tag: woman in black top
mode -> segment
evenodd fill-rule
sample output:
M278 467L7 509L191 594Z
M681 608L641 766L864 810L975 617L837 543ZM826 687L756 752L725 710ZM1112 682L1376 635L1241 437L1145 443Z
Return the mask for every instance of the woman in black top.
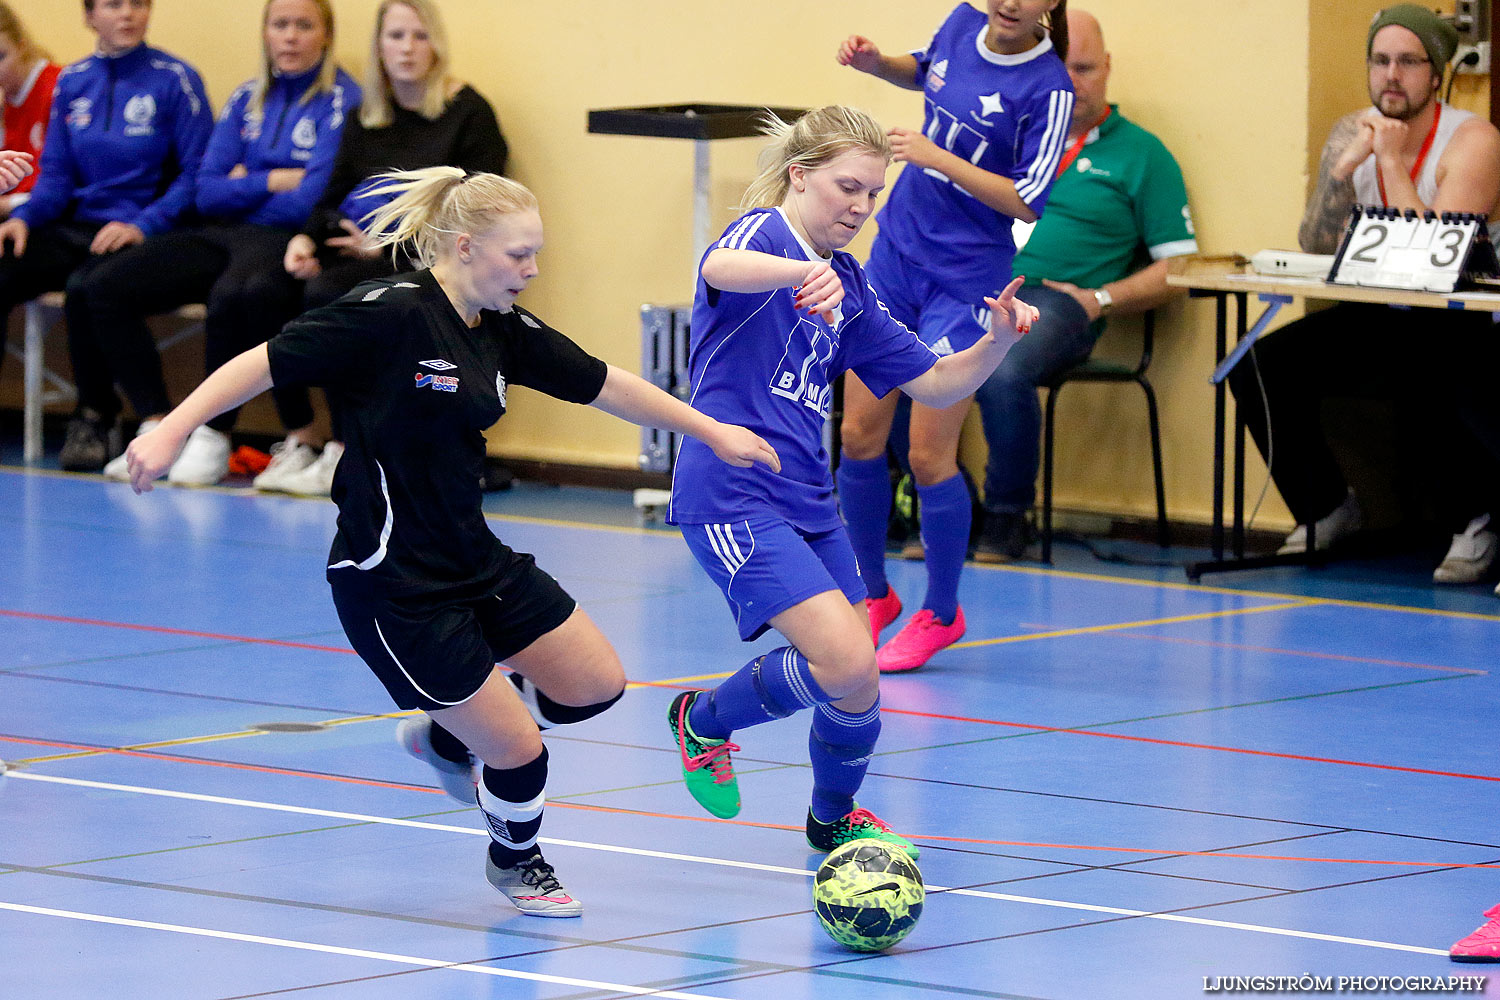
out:
M332 178L302 231L286 247L284 267L292 277L304 280L303 307L310 310L334 301L361 282L396 272L390 257L366 241L360 224L389 198L369 196L380 172L440 165L504 174L508 150L493 109L478 92L450 76L447 35L433 0L385 0L378 7L359 114L346 124ZM272 464L254 480L255 488L327 496L343 446L336 407L332 441L314 423L315 415L304 386L274 389L273 395L287 438L273 450Z
M564 890L535 845L543 809L547 756L537 727L580 721L601 712L621 696L626 678L614 650L588 617L530 555L515 553L491 534L482 515L479 481L485 455L483 431L505 413L507 386L518 383L625 418L699 437L729 464L781 466L773 448L751 431L711 419L632 374L605 365L514 303L536 272L543 232L535 198L525 187L496 175L436 167L387 175L380 189L397 196L371 220L382 246L411 245L422 270L365 283L338 302L303 315L272 340L223 365L153 430L133 441L127 452L132 484L139 493L167 470L194 427L278 383L325 385L340 396L347 447L332 489L340 515L327 572L340 618L353 646L402 708L428 713L404 720L397 733L407 749L433 766L450 795L480 805L492 836L486 866L488 880L526 914L578 916L582 906ZM515 672L508 678L494 663L504 662ZM476 792L473 757L482 763Z

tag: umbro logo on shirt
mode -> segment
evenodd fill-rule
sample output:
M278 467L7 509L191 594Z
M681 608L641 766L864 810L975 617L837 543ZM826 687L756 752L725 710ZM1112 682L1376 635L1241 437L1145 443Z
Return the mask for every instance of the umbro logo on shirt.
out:
M418 362L421 366L429 368L435 371L448 371L458 367L454 364L443 359L432 359Z

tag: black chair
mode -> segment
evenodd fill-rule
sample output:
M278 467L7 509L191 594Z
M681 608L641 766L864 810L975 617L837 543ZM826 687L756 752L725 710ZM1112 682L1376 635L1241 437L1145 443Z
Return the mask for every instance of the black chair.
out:
M1108 383L1136 383L1144 393L1147 403L1155 482L1158 545L1165 548L1169 545L1169 531L1166 510L1158 412L1154 391L1146 376L1153 352L1155 310L1144 313L1142 348L1139 360L1133 367L1091 358L1067 370L1044 387L1047 393L1044 414L1043 479L1041 523L1041 562L1051 564L1054 436L1056 399L1062 387L1071 382Z

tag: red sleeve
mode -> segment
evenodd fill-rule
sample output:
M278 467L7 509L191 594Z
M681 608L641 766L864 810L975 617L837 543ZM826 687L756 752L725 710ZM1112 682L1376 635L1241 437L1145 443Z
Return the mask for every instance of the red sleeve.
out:
M46 64L20 105L14 106L6 101L3 116L5 148L31 153L35 157L39 168L43 142L49 118L53 95L60 68L54 64ZM14 190L18 193L30 192L39 175L39 169L29 176Z

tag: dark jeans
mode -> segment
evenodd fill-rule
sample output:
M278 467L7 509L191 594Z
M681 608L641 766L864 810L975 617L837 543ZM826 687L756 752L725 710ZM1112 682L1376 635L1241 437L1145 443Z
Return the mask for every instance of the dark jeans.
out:
M332 303L364 281L388 277L397 273L388 253L383 252L379 257L371 259L318 255L323 268L319 275L307 281L302 293L302 309L310 310ZM290 431L310 425L315 419L308 388L300 384L273 387L272 394L282 425ZM341 441L338 410L330 401L333 438Z
M109 256L80 283L79 308L85 320L75 333L69 312L70 342L75 342L75 355L96 351L139 415L157 414L170 408L155 341L145 319L194 302L207 302L205 326L205 374L209 374L240 353L268 340L295 314L300 301L300 283L288 276L281 263L291 231L249 224L210 224L153 236L143 243ZM237 418L237 408L208 421L209 426L228 433ZM102 404L117 407L111 390L107 404L100 385L90 390L101 394L96 401L86 398L80 381L80 400L98 410Z
M88 321L77 314L77 289L97 266L111 259L114 255L95 256L88 248L102 224L68 222L34 228L29 232L26 251L19 259L8 251L0 259L0 316L8 316L13 308L46 292L62 290L67 293L66 318L70 335L75 326ZM96 352L75 353L72 362L81 404L88 405L87 398L102 396L109 401L103 406L95 406L103 416L111 417L118 411L106 365Z
M1335 397L1395 401L1403 438L1414 442L1417 452L1430 460L1438 482L1433 488L1440 515L1457 527L1488 507L1488 482L1500 451L1500 406L1496 405L1494 382L1500 363L1500 332L1487 313L1395 308L1357 303L1342 303L1293 322L1262 339L1228 376L1234 398L1283 498L1299 525L1325 517L1346 498L1349 488L1321 425L1323 401ZM1481 461L1473 458L1475 444L1483 448ZM1469 458L1449 458L1456 450Z
M995 371L975 394L989 451L985 469L984 508L991 513L1015 513L1029 511L1035 502L1035 485L1040 459L1041 408L1037 390L1062 372L1087 359L1098 339L1082 306L1071 295L1040 285L1028 286L1020 293L1023 300L1039 309L1041 315L1030 331L1013 345Z

